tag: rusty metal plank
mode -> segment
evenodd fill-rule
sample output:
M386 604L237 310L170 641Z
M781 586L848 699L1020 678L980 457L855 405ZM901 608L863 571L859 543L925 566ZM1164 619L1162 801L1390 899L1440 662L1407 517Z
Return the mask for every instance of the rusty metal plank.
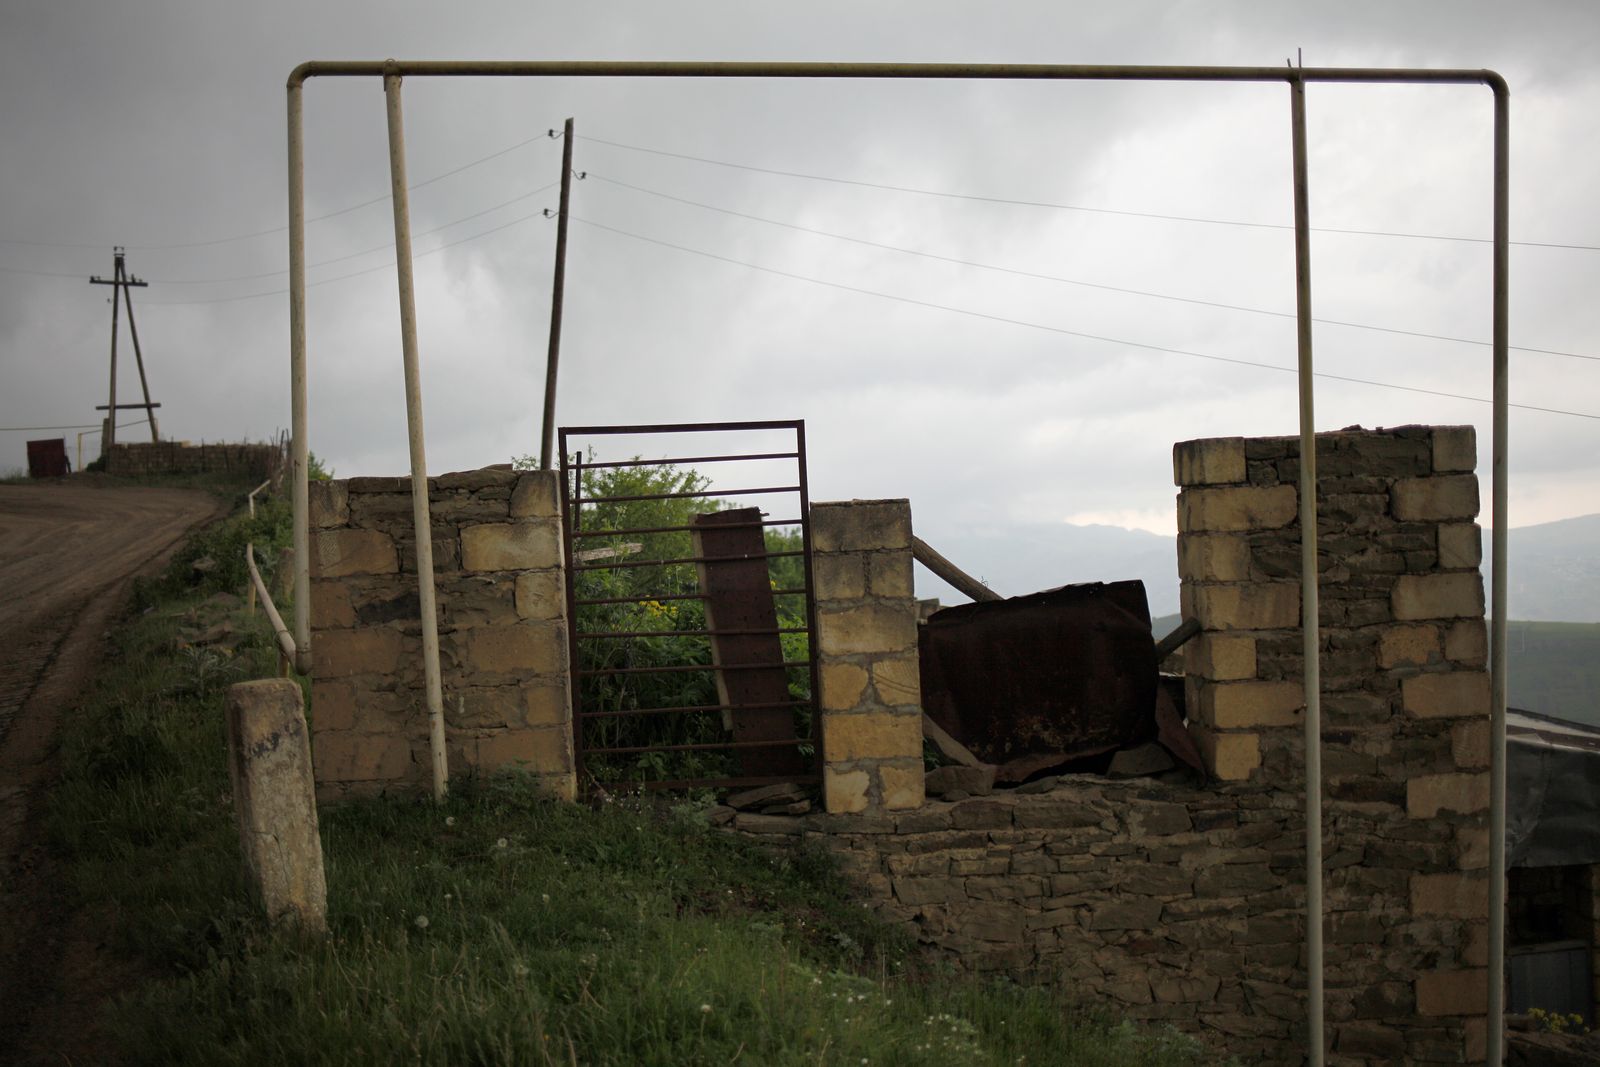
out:
M701 591L705 594L706 628L711 632L712 658L720 702L732 708L726 715L736 743L752 746L738 750L741 772L746 776L803 774L809 767L798 749L763 748L754 746L794 740L798 735L792 709L769 706L789 699L788 682L762 531L751 524L760 518L759 509L751 507L698 515L691 521Z
M926 714L980 758L998 766L997 781L1019 781L1047 767L1154 738L1157 667L1144 588L1140 581L1073 585L1003 601L962 605L934 613L923 627L920 641L922 693Z

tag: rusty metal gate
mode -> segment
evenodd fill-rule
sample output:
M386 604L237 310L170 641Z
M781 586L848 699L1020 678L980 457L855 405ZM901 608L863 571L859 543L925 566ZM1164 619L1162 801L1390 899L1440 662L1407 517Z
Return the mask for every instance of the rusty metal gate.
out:
M816 781L819 777L818 665L812 636L815 631L811 537L803 420L561 428L559 435L575 747L579 777L608 787L665 789ZM622 457L610 450L661 446L670 454L663 458ZM758 440L763 451L723 451L729 437ZM681 447L710 435L718 444Z

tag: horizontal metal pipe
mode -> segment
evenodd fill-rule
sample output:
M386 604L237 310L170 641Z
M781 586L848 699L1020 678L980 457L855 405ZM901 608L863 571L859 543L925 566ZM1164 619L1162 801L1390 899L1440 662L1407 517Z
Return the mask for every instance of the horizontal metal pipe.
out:
M705 629L609 631L577 632L574 636L580 639L613 639L643 637L699 637L722 636L759 636L802 633L808 633L809 629L805 627L788 627L784 628L752 629Z
M803 660L786 660L779 663L721 664L691 665L671 665L638 667L581 669L577 673L582 676L605 676L629 674L711 672L741 670L774 669L781 667L809 667L810 659Z
M294 639L275 606L269 593L260 575L253 557L253 544L247 543L245 550L245 558L252 585L269 620L274 628L276 641L282 655L293 661L296 653L296 644Z
M566 437L582 435L587 436L617 436L671 433L713 432L780 429L797 430L801 422L794 420L761 420L724 423L695 423L635 424L567 427L562 429L563 438L562 443L565 451Z
M1301 68L1168 65L1075 65L1053 64L778 62L643 61L315 60L297 65L287 78L292 90L311 77L399 76L564 77L651 77L837 79L1039 80L1281 83L1296 79L1312 82L1447 84L1504 83L1492 70L1466 69Z
M582 498L581 505L657 500L698 498L799 492L800 487L795 485L724 490L710 489L698 491Z
M577 718L584 719L595 719L658 715L678 713L695 713L719 711L772 709L777 708L810 706L812 701L804 699L793 700L758 702L737 705L721 704L712 704L649 708L614 711L580 712Z
M589 748L585 750L587 756L632 754L647 752L684 751L715 751L743 749L785 747L811 744L810 739L787 739L780 740L738 741L707 743L651 746L636 746L613 748Z
M636 568L697 563L731 562L803 556L804 552L800 550L787 550L784 551L747 555L697 557L681 557L656 560L634 560L615 562L573 564L572 569L576 571L587 571Z
M637 458L625 461L597 462L584 462L584 470L689 464L698 464L720 462L790 459L798 458L798 453L767 453L739 455L694 456L646 460Z
M587 606L612 604L656 602L708 599L708 594L700 593L685 593L624 597L598 598L575 598L574 602L575 606ZM772 589L771 596L787 596L806 595L806 588Z
M658 533L693 532L704 528L690 525L672 525L667 526L620 529L607 529L575 531L571 534L575 538L612 537ZM718 531L741 529L801 525L802 519L773 519L731 523L719 523L715 527Z
M727 788L745 788L775 784L802 784L813 785L820 782L820 775L814 772L797 775L753 777L683 779L648 781L610 779L595 782L600 786L619 790L634 789L653 791L679 790L704 787Z

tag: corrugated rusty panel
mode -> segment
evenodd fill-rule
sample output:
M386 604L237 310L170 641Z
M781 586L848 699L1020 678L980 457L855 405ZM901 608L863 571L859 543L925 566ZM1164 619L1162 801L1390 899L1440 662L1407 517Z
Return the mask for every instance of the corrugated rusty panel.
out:
M1141 581L1073 585L999 602L966 604L934 613L922 628L920 642L922 692L925 710L939 725L983 759L998 766L997 780L1020 781L1040 770L1078 758L1155 738L1157 667L1146 598Z
M716 684L736 743L780 742L797 738L795 715L791 707L774 707L790 700L759 508L750 507L697 515L692 520L695 555L703 561L696 563L715 663L719 667L771 664L770 668L716 671ZM809 769L797 745L737 748L741 773L746 776L798 775Z

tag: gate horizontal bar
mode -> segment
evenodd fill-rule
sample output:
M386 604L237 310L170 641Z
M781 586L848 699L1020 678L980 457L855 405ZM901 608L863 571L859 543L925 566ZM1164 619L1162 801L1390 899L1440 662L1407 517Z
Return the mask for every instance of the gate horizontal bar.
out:
M600 639L646 637L699 637L722 636L758 636L803 633L810 632L808 627L782 627L759 629L709 629L675 630L589 631L574 632L574 636L581 639L595 638Z
M702 456L656 459L637 459L625 461L597 462L586 462L582 464L584 470L685 464L750 460L798 459L798 452L762 453L758 454Z
M717 788L746 788L777 784L803 784L814 785L820 782L820 776L814 772L800 775L681 779L649 781L635 780L597 780L596 784L615 792L625 792L631 789L654 792L708 787Z
M656 500L787 493L799 492L801 487L797 485L725 490L706 489L702 491L614 496L610 497L586 497L574 502L584 506L605 503L630 502Z
M784 701L758 702L737 705L713 704L631 709L627 710L595 712L579 712L578 719L612 718L655 715L674 713L694 713L729 710L750 709L768 710L776 708L810 706L813 702L804 698Z
M779 663L680 665L617 668L581 669L577 673L582 676L595 676L629 674L707 672L784 668L793 667L809 667L812 661L808 659L801 660L785 660Z
M616 748L586 748L586 755L615 755L671 751L715 751L745 749L788 747L813 744L810 738L791 738L782 740L737 741L690 744L620 747Z
M798 430L802 424L802 420L768 420L739 422L650 424L563 427L561 433L572 436L580 435L593 436L697 432L711 432L780 429Z
M572 531L570 535L575 538L584 537L614 537L657 533L690 532L698 528L688 525L654 527ZM801 525L804 520L798 518L781 520L771 519L739 523L717 524L716 528L722 530L758 527L767 527Z
M787 557L804 556L803 550L787 550L776 552L768 552L758 555L676 557L658 560L637 560L614 562L574 564L572 569L576 571L585 571L650 567L696 563L729 562L751 561Z
M708 598L708 594L698 593L683 593L681 594L668 594L602 598L575 598L574 604L581 606L691 600L703 600ZM771 592L773 596L786 596L805 595L808 589L802 588L775 589Z

